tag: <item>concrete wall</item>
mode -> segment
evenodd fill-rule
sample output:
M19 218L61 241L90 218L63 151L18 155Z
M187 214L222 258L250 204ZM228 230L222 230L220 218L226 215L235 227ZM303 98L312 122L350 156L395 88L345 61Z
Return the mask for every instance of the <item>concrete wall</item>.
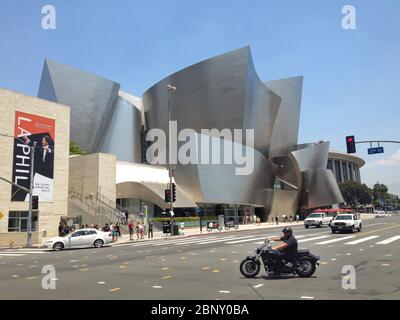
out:
M15 111L20 111L45 117L55 119L55 129L54 188L53 199L53 203L39 203L39 211L38 232L33 234L33 243L41 243L43 236L54 236L58 235L58 225L61 216L67 215L68 195L69 148L70 126L70 116L69 107L6 90L0 88L0 132L13 136L14 134ZM0 246L8 246L10 240L14 241L14 245L22 245L26 243L26 233L22 233L8 232L8 217L9 211L16 210L28 211L28 202L11 202L11 185L0 180L0 211L4 216L0 221ZM13 138L0 136L0 176L8 180L12 180L13 153Z
M92 193L95 198L97 193L98 192L115 204L116 198L116 157L113 155L101 153L92 154L83 156L71 156L70 159L69 184L69 191L73 191L76 196L86 196Z

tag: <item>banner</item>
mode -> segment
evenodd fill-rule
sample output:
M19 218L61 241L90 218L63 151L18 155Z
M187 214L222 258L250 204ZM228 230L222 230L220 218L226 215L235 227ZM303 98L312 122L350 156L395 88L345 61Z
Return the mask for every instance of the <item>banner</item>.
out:
M30 167L32 158L31 147L35 146L33 155L34 157L34 183L33 194L39 196L39 202L53 202L53 196L54 155L55 127L55 120L39 116L16 111L15 115L14 136L13 171L13 182L28 189L30 186ZM11 201L29 201L29 194L13 185L12 190Z

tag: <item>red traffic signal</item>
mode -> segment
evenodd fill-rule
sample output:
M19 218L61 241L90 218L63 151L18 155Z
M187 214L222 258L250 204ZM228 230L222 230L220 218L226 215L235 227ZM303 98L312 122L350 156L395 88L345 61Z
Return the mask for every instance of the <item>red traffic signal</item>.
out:
M355 138L354 136L348 136L346 137L346 141L347 153L349 154L356 153Z

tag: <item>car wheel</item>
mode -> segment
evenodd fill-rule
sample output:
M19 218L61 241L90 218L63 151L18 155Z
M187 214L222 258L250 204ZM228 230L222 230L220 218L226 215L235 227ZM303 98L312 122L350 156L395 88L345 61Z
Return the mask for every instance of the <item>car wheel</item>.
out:
M305 228L308 229L310 227L307 225L305 225Z
M331 229L332 233L335 234L337 232L333 229Z
M323 222L321 221L318 226L318 228L322 228L323 226Z
M61 242L56 242L53 246L53 248L55 251L59 251L63 249L64 248L64 244Z
M103 240L99 239L97 239L96 241L95 239L94 246L97 248L101 248L104 244Z
M351 233L353 233L357 230L355 230L355 226L353 225L351 229Z

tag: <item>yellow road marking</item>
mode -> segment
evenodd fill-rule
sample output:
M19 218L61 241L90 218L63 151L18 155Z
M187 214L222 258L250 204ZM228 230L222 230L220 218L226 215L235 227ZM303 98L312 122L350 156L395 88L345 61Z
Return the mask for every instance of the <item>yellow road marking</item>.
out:
M165 276L161 278L165 280L167 279L170 279L172 277L170 276Z
M127 268L127 266L123 265L119 266L120 270L121 269Z
M111 292L115 292L120 290L122 288L115 288L108 290Z
M386 267L391 265L389 264L386 263L382 264L382 266L386 266Z
M203 267L202 270L209 270L211 268L209 267Z
M186 257L181 257L180 259L182 260L186 260L188 258Z
M228 259L225 258L221 258L220 261L226 261Z
M219 273L221 271L217 269L215 269L211 272L215 273Z
M162 268L162 270L166 271L170 269L169 267L166 267Z
M80 269L80 271L88 271L90 269L87 268L83 268L85 269Z
M36 279L39 277L34 276L32 277L27 277L26 280Z

